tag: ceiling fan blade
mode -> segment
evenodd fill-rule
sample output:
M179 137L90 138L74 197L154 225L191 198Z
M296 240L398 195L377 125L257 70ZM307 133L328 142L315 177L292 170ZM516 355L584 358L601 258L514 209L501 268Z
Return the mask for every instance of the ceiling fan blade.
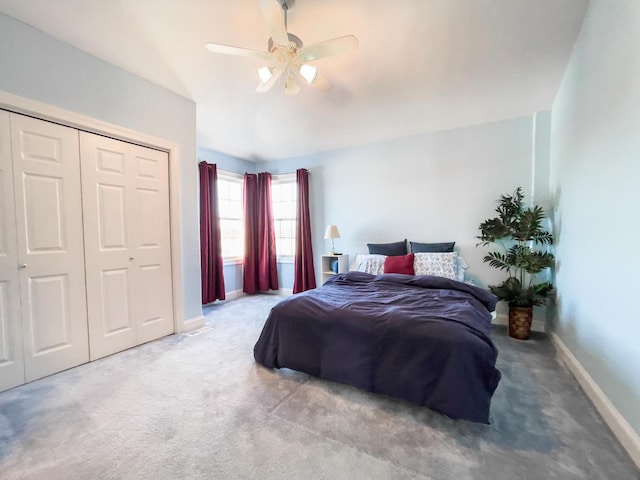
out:
M258 58L269 61L271 60L271 56L266 52L249 49L244 48L212 43L207 43L206 47L209 51L217 53L234 55Z
M316 43L302 49L302 55L303 61L307 62L330 56L337 55L357 48L359 43L357 38L351 34L344 36Z
M279 2L276 0L260 0L260 6L270 31L273 41L278 45L285 46L289 45L289 41L286 28L282 9Z
M265 83L260 82L258 86L256 87L255 91L259 93L265 92L269 90L275 83L283 72L283 69L276 67L273 71L270 79Z

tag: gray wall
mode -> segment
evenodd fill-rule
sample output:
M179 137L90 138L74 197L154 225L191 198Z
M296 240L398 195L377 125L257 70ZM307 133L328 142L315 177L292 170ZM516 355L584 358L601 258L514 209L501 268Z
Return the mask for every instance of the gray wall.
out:
M558 265L557 270L558 310L554 330L636 432L640 434L640 317L635 305L638 293L637 268L640 264L640 251L634 240L640 237L639 203L640 173L640 2L633 0L610 1L594 0L590 4L582 30L553 108L552 119L551 180L556 212Z
M184 319L188 320L201 316L199 241L197 183L195 124L195 104L188 100L57 40L12 18L0 13L0 90L51 105L173 142L179 145L180 165L179 171L183 278Z

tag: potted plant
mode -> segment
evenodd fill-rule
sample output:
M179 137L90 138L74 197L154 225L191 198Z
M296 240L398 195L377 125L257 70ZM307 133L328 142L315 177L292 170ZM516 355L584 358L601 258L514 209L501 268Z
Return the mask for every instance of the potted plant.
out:
M481 235L477 237L481 242L477 246L494 244L501 247L501 251L491 251L482 260L493 267L507 272L508 278L498 285L490 285L488 289L500 300L509 302L509 336L523 340L529 338L534 305L542 305L553 289L553 285L547 281L538 282L537 277L540 272L553 266L555 261L554 255L540 248L553 243L553 235L541 226L545 216L543 208L537 205L525 208L523 190L519 187L512 195L501 195L496 210L499 216L483 221L479 227Z

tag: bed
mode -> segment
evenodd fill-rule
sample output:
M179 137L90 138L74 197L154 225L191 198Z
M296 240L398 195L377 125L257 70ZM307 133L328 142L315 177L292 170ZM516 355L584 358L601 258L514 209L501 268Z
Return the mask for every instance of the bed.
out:
M354 271L333 276L321 287L288 297L272 308L254 349L255 361L269 368L289 368L317 377L350 385L368 391L399 398L437 411L452 418L484 423L489 423L490 400L502 376L495 365L498 352L490 337L491 312L495 309L496 298L486 290L455 280L431 275L373 274Z

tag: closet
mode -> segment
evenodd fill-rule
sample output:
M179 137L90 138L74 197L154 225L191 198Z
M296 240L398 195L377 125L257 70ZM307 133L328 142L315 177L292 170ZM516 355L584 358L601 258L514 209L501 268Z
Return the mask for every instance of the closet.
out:
M29 117L0 110L0 391L110 354L173 333L168 176L168 157L166 153Z

